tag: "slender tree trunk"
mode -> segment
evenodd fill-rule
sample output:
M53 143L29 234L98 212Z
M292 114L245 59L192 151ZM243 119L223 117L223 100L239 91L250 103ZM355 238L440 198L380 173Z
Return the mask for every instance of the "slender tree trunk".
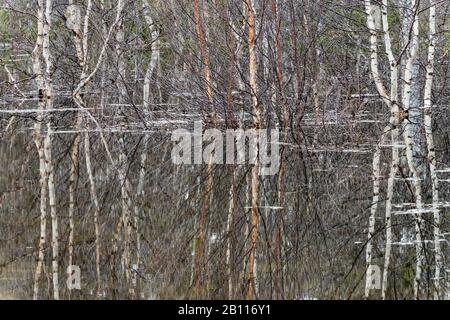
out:
M440 243L441 237L441 232L440 228L441 224L441 216L439 206L439 180L436 173L437 164L435 150L432 126L432 93L434 70L435 51L436 41L436 0L430 0L429 25L429 39L428 54L426 70L426 78L424 96L424 122L427 147L427 154L432 186L433 225L434 245L435 273L434 271L434 297L436 300L440 299L441 289L441 270L443 266L443 257Z
M69 219L69 241L68 245L69 257L69 266L73 266L74 244L74 233L75 229L74 216L76 205L76 189L77 179L79 168L78 161L79 153L80 137L77 132L72 146L70 154L71 161L71 165L69 181L69 213L68 211ZM79 113L77 116L76 130L79 130L81 123L81 116ZM69 289L69 300L71 295L71 291Z
M364 0L367 17L367 25L370 35L370 66L371 74L376 86L378 92L384 103L388 106L391 111L390 123L384 129L379 142L375 147L372 166L373 168L373 196L369 218L368 237L366 248L366 268L367 272L366 276L365 297L368 298L370 293L372 278L371 274L372 270L373 246L372 242L375 235L376 225L376 215L380 198L381 167L380 169L381 147L385 142L391 130L395 129L395 107L392 103L391 97L389 96L380 76L378 65L378 42L375 18L373 12L373 8L370 0ZM384 27L385 45L390 59L393 58L391 54L389 32L387 23ZM396 82L394 82L396 73L395 64L391 66L391 94L396 91ZM386 213L386 222L390 224L390 208ZM395 139L395 132L390 136ZM393 152L393 158L396 152L394 147ZM394 162L390 168L394 168L395 164ZM391 174L395 174L394 170L391 170Z
M206 225L209 208L210 194L212 191L213 186L212 167L212 155L210 155L208 159L207 168L207 174L206 179L207 183L205 192L203 196L199 220L199 232L196 255L196 293L198 297L201 297L203 293L203 272L205 261L205 246L204 242ZM206 46L206 40L201 17L201 12L199 2L198 0L194 0L194 6L195 26L199 49L203 65L205 87L205 91L211 108L211 119L205 119L208 126L211 125L214 129L217 125L216 120L216 113L213 98L213 90L211 80L211 74L209 62L209 58Z
M48 119L47 124L47 133L44 140L44 151L46 162L46 172L48 179L49 205L51 217L52 233L52 270L53 292L53 296L55 300L59 300L59 274L58 270L59 266L59 245L58 222L56 203L56 195L54 177L54 171L52 155L52 139L53 131L51 119ZM46 109L50 115L53 108L53 89L52 76L53 68L52 57L50 51L50 33L51 29L53 4L51 0L46 0L45 11L45 21L43 31L43 36L42 55L46 65L44 77L45 79L45 98Z
M42 124L44 119L43 115L43 111L45 107L45 101L42 95L45 90L45 86L43 76L43 72L40 59L43 43L44 13L44 0L38 0L37 25L37 37L35 47L32 53L32 57L33 71L36 76L37 89L39 98L38 106L39 110L35 124L34 138L39 157L40 191L40 234L38 248L38 260L34 276L33 299L37 300L39 296L39 282L45 263L46 222L47 211L48 183L45 167L46 167L42 132Z
M399 153L398 128L399 122L398 93L398 66L394 57L392 49L391 42L388 19L388 0L383 0L381 10L385 49L388 57L390 68L391 87L390 90L391 114L390 123L392 127L391 135L392 151L392 158L388 182L386 205L385 220L386 237L385 256L382 283L382 298L386 300L386 292L388 284L388 274L391 256L392 238L392 218L391 214L395 177L398 171L399 163Z
M75 195L76 191L76 182L79 169L79 148L81 137L79 132L81 129L82 117L81 110L78 110L75 128L76 132L74 142L71 149L71 168L69 180L69 259L69 266L73 265L74 239L74 215L76 203L76 199ZM84 23L83 31L81 34L81 21L77 21L76 17L69 17L74 25L71 26L74 37L74 41L77 54L78 62L82 70L80 78L81 82L86 75L87 69L88 47L88 41L89 21L92 8L92 1L88 0L86 8L86 13ZM74 1L72 0L68 3L74 6ZM80 101L83 98L79 97ZM69 298L70 296L70 289L69 291ZM99 293L97 289L97 296Z
M230 169L231 181L229 193L229 205L227 221L227 226L226 230L227 238L226 264L228 269L227 279L228 283L228 299L230 300L234 298L235 285L234 284L234 276L236 268L235 263L236 237L235 233L236 215L237 203L236 180L236 168L233 164Z
M251 243L248 266L248 282L247 299L251 300L255 299L255 286L257 279L256 280L255 264L257 244L259 220L258 204L259 190L259 165L257 157L254 165L252 165L251 172L251 222L250 239ZM257 75L257 64L255 30L255 20L253 2L252 0L244 0L247 12L248 34L249 64L249 79L253 110L253 117L254 127L256 134L256 140L259 144L259 131L261 128L261 112L258 100ZM255 155L259 154L258 150L256 150Z
M404 130L403 135L406 145L406 155L409 169L412 174L415 194L415 204L418 211L415 216L416 250L416 270L414 288L414 295L415 299L418 299L420 294L420 285L424 260L424 244L422 240L422 229L424 225L421 210L423 209L422 194L422 190L420 178L414 157L413 137L414 133L411 127L409 120L407 118L403 120L403 126ZM418 12L419 0L411 0L410 10L414 13L410 49L404 72L403 103L403 107L406 111L410 108L411 96L411 92L413 77L412 70L417 58L419 42L419 21Z
M160 53L159 48L159 34L154 25L151 15L150 8L146 0L142 1L143 14L144 18L149 28L152 42L151 47L152 51L150 61L145 74L143 92L143 108L147 117L150 113L150 87L153 74L158 62ZM146 164L148 149L148 142L150 138L150 134L144 134L144 146L140 160L140 170L137 191L137 196L141 202L144 200L144 183L146 168ZM135 207L135 214L134 218L135 230L137 235L136 242L136 259L137 271L139 270L140 264L140 249L141 245L140 241L139 224L139 209L137 205ZM134 282L137 284L136 274L134 274Z
M132 279L133 272L131 262L131 255L130 246L132 239L133 221L131 218L131 188L127 174L128 161L125 152L125 146L124 133L119 133L119 164L118 171L121 194L122 212L122 217L124 236L124 243L123 258L125 270L125 276L128 289L128 293L131 298L135 298L135 288ZM122 15L118 21L116 37L117 44L115 49L118 62L118 76L116 81L118 85L119 95L119 105L122 105L126 101L127 91L125 82L126 76L126 62L124 48L125 43L124 32L124 18ZM124 3L119 3L118 5L124 5Z
M48 199L47 184L48 186L47 176L45 172L45 155L44 155L42 138L36 135L35 140L38 151L39 156L40 178L40 221L40 234L38 248L38 260L36 268L34 277L33 298L35 300L37 300L39 296L39 282L45 262L45 252L47 215L47 197Z
M380 190L381 172L380 168L381 146L385 141L387 135L391 128L388 125L384 130L379 142L375 149L372 166L373 174L373 196L369 218L368 231L368 238L366 248L366 269L367 271L365 289L365 297L368 299L370 292L372 277L369 273L371 271L373 252L373 239L375 235L376 221L376 215L380 198ZM378 42L375 27L375 23L372 11L371 0L365 0L364 3L367 16L367 25L370 35L370 49L371 53L370 58L370 62L371 74L376 86L377 90L383 101L390 105L390 102L385 89L382 83L379 75L377 46Z
M91 199L93 203L94 211L95 247L96 257L95 261L97 282L96 293L97 299L101 294L101 286L100 253L101 252L100 241L99 210L99 205L97 197L96 186L92 168L90 152L90 145L89 132L85 132L85 157L88 176L89 178ZM75 204L75 181L79 168L78 159L81 136L80 132L81 128L82 118L81 110L79 109L75 126L76 133L74 143L71 152L71 156L72 162L70 179L69 184L69 196L70 200L69 211L69 223L70 227L69 242L69 265L72 265L73 257L74 225L73 216ZM92 0L87 0L86 13L84 18L83 31L81 34L81 21L72 21L77 24L72 29L74 36L74 41L77 53L78 62L81 68L80 84L87 75L88 63L88 52L89 26L92 9ZM85 105L84 99L79 95L75 98L75 102L79 101L83 105ZM73 1L68 2L73 6Z
M96 187L91 161L91 153L89 133L86 133L84 143L85 153L85 157L87 173L89 178L91 199L93 204L94 210L94 219L95 241L95 268L96 272L97 282L96 293L98 299L101 294L102 285L101 272L101 237L100 239L101 232L99 219L100 211L99 200L98 202Z
M71 165L69 181L69 210L68 214L69 218L69 241L68 245L69 257L69 266L73 266L74 242L74 230L75 226L74 221L74 216L76 205L76 184L79 167L78 162L80 139L79 133L77 132L74 139L70 153ZM80 32L80 25L71 25L74 36L74 41L79 63L82 62L83 52L81 45ZM76 121L75 128L76 132L80 130L82 116L78 111ZM70 19L71 23L77 23L76 19L71 16L67 18ZM74 1L70 0L68 5L72 6L74 5ZM71 289L68 293L70 300L71 294Z
M276 265L274 285L275 289L275 299L281 299L283 287L282 278L282 228L283 216L285 212L285 164L284 160L285 154L285 145L287 144L289 120L289 114L285 91L285 87L283 71L283 56L281 38L281 20L278 16L277 9L277 0L272 0L271 3L272 16L275 26L275 42L277 67L276 70L278 85L280 93L282 108L282 136L283 142L280 149L280 166L278 176L278 201L279 209L276 216L275 247L275 263Z
M235 282L234 280L236 268L235 256L236 244L236 233L235 228L236 221L237 203L238 199L236 181L237 170L236 166L232 164L229 171L231 179L229 194L229 205L226 230L227 238L226 264L227 268L228 294L228 299L230 300L234 298L235 292ZM227 91L227 128L231 128L236 129L238 126L234 111L233 96L233 90L235 78L236 58L236 49L235 40L233 34L231 17L229 14L229 4L226 5L226 14L229 22L227 25L227 37L229 44L228 54L229 60L228 68Z

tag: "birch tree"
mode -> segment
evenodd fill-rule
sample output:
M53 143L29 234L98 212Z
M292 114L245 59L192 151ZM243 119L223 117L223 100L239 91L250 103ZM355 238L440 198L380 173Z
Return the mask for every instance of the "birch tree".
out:
M429 41L426 71L426 78L424 94L424 122L427 147L427 154L432 186L433 227L435 271L434 274L434 298L439 300L440 296L442 279L441 272L443 264L443 255L441 247L441 214L439 206L439 180L436 172L437 168L435 148L432 126L432 91L434 74L436 37L436 1L430 0L429 17Z

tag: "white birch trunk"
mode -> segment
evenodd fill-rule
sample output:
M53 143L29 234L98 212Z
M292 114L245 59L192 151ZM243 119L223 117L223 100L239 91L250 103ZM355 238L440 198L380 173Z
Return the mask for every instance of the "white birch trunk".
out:
M36 300L39 298L39 282L45 262L45 245L46 241L47 207L47 199L48 195L47 190L47 176L45 172L45 157L43 149L43 143L40 136L35 138L39 156L40 178L40 183L39 181L40 189L40 234L38 248L38 260L34 276L33 299Z
M441 237L441 233L440 229L441 221L440 210L438 205L439 201L439 181L436 172L436 158L432 126L432 93L434 70L435 49L436 41L436 0L430 0L429 25L429 39L428 54L426 70L426 78L424 96L424 122L427 147L427 154L432 186L432 199L434 226L433 225L434 245L434 257L435 261L434 284L434 298L439 300L441 293L441 270L443 266L443 257L440 243Z
M48 179L49 209L50 207L52 234L52 270L53 296L55 300L59 299L59 246L58 221L56 206L56 195L54 177L54 172L52 156L52 124L50 118L47 122L47 133L44 140L44 150L46 165L46 172ZM52 0L46 0L45 7L45 16L43 32L42 55L46 65L44 79L45 77L45 93L44 97L47 112L53 110L53 89L52 76L53 68L52 57L50 51L50 33L52 24L52 15L53 5Z
M408 58L405 66L404 75L403 100L402 100L404 109L408 111L411 100L411 85L413 78L412 69L417 57L419 46L419 18L416 12L413 21L410 48ZM414 142L413 137L414 133L411 127L410 121L406 118L403 122L404 132L403 134L406 145L406 153L409 170L411 171L413 179L415 198L415 204L417 209L420 210L423 208L422 197L422 190L421 183L415 160L414 159L413 146ZM422 239L422 230L423 222L422 215L420 212L416 214L415 221L416 245L416 270L414 286L414 297L418 300L420 292L420 285L424 255L422 251L424 250ZM416 8L419 4L417 0L411 0L410 8L414 13Z
M390 91L391 113L390 123L392 127L391 131L392 155L392 159L388 182L385 218L386 239L382 285L382 298L386 300L386 292L388 284L388 275L390 262L392 242L392 218L391 214L395 177L398 171L399 163L399 147L398 134L399 116L398 114L399 110L397 102L398 100L398 66L394 57L391 44L391 40L388 21L388 0L383 0L381 10L381 16L384 39L385 49L388 57L390 68L391 87Z
M370 293L372 278L371 274L368 274L373 270L371 269L373 253L373 246L372 242L375 234L376 220L376 215L380 198L380 190L381 172L380 168L381 146L385 141L391 129L391 124L385 127L379 142L375 149L373 160L373 196L369 218L368 237L366 248L366 274L365 297L368 298ZM373 14L373 8L370 0L365 0L364 3L367 16L367 24L370 34L370 49L371 53L370 58L370 64L371 74L376 86L378 93L387 106L391 109L392 107L391 100L383 84L379 73L377 48L378 44L377 31ZM389 34L385 32L385 41L387 40L386 35L389 36Z
M67 26L74 32L74 42L77 54L78 62L82 68L81 81L86 75L87 70L88 42L89 21L92 5L92 1L88 0L84 22L83 34L81 34L81 15L79 7L74 5L74 1L70 0L67 12ZM75 196L76 189L75 191L76 178L79 168L78 160L79 152L79 145L81 140L80 133L76 132L73 146L71 150L71 169L69 181L69 262L69 266L73 265L74 237L74 226ZM77 118L74 130L79 131L81 126L82 118L81 109L77 114ZM70 289L69 291L69 298L70 296Z
M36 146L38 151L39 159L40 187L40 234L38 248L38 260L34 276L33 299L37 300L39 296L39 282L45 262L44 250L46 239L46 227L47 205L47 190L48 181L45 168L46 166L42 134L43 110L45 107L45 101L42 99L39 100L39 110L35 124L35 137L34 137ZM44 0L38 0L37 27L37 37L35 47L32 53L32 57L33 71L36 76L37 90L40 93L45 90L45 86L43 78L43 73L40 58L42 50L43 42L44 10Z
M101 293L102 286L101 273L101 255L100 257L101 250L100 235L101 233L99 219L100 212L100 208L98 199L97 194L95 181L93 173L90 154L90 142L89 135L86 131L84 143L86 167L89 180L90 184L90 189L91 199L93 204L94 210L94 219L95 241L95 260L97 283L97 287L96 294L98 298Z

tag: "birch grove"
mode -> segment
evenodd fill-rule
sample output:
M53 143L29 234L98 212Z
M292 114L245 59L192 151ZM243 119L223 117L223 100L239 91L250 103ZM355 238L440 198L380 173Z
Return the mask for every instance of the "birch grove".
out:
M0 298L29 299L143 299L292 300L325 299L443 300L449 297L450 270L449 253L450 218L448 113L449 103L450 2L438 0L320 0L191 0L68 0L0 0Z

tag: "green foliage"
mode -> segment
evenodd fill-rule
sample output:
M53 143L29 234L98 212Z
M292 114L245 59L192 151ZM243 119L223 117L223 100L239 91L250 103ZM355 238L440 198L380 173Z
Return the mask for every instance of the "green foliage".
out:
M449 56L450 48L450 32L447 32L443 33L443 39L442 46L444 53L445 51L446 56ZM450 25L450 17L447 22L447 25Z
M402 283L406 286L404 287L412 287L414 282L415 271L413 266L411 263L407 263L400 268L400 275Z
M388 22L390 27L391 25L391 28L400 24L400 18L399 14L397 10L388 10Z
M366 13L360 10L352 10L349 18L355 22L353 23L355 23L360 26L365 26L366 24Z
M10 21L10 16L8 11L0 9L0 40L3 41L8 41L8 40L10 36L10 25L9 27Z

